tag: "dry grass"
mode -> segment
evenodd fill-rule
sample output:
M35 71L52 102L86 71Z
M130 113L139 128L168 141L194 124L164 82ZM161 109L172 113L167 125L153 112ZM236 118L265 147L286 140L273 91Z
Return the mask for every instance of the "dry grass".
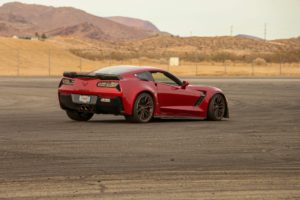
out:
M265 76L300 76L300 63L290 64L276 64L258 65L242 63L224 62L226 63L214 63L204 62L198 63L186 62L182 62L181 66L175 67L168 66L167 59L161 60L152 60L144 58L138 59L131 59L119 61L109 60L94 61L78 57L69 52L69 48L73 45L69 42L65 42L62 40L49 40L44 42L38 41L19 40L8 38L0 38L0 75L5 76L15 76L19 74L21 76L48 76L50 72L50 76L59 76L65 71L91 71L105 66L118 65L154 66L168 70L180 76Z

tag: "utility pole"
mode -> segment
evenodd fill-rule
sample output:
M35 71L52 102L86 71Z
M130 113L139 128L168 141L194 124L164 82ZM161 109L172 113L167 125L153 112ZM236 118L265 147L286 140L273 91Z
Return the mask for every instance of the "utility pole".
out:
M282 56L280 52L280 64L279 73L281 77L282 74Z
M51 49L49 49L48 58L48 74L50 78L51 75Z
M195 61L196 65L195 67L195 71L196 75L195 73L196 77L198 74L198 53L199 52L195 51Z
M80 56L79 60L79 64L80 72L82 72L82 58Z
M264 26L264 40L267 41L267 23L265 23Z
M137 51L138 60L138 65L141 66L141 62L140 49L141 49L139 45L138 47L138 53Z
M233 35L234 26L232 24L230 27L230 36L234 36Z
M17 75L19 78L20 74L20 51L21 50L17 49Z

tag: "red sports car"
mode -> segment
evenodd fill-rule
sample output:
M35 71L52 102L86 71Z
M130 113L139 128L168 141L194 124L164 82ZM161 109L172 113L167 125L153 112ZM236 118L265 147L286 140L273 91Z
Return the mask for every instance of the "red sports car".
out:
M124 115L126 120L134 122L146 123L154 118L177 117L186 117L213 120L218 121L224 118L229 118L229 111L227 101L224 94L220 89L213 87L189 85L188 81L182 81L175 76L168 72L158 68L148 67L122 66L115 66L101 69L88 73L65 72L64 77L60 82L58 91L60 106L72 120L81 121L87 121L91 119L94 114L107 114Z

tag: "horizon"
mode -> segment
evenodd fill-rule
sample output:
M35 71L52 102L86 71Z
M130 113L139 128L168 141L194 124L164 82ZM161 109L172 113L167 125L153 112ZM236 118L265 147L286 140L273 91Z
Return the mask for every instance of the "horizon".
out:
M214 0L209 2L204 0L192 0L180 1L175 3L168 0L161 3L157 0L150 1L130 0L119 2L115 0L101 4L101 1L92 0L84 3L78 0L65 0L57 2L50 0L43 1L39 0L23 0L19 1L1 0L0 6L6 3L17 2L28 4L34 4L58 7L73 7L94 15L101 17L119 16L136 18L148 21L152 23L162 31L168 32L174 35L178 35L183 37L196 36L202 37L227 36L233 36L241 34L253 36L269 40L300 37L300 26L294 26L294 20L300 18L300 14L297 9L300 7L300 1L294 0L280 1L282 0L266 0L262 1L254 0L247 0L242 3L237 0L227 0L225 5L223 1ZM260 6L257 8L258 1ZM96 5L101 5L100 8ZM234 12L229 11L234 10Z

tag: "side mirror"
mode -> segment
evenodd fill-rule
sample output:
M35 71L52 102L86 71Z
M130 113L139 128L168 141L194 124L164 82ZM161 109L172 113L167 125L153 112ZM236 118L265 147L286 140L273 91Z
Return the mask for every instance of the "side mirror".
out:
M189 84L189 82L187 81L183 81L182 84L181 88L183 89L187 89L186 88Z

